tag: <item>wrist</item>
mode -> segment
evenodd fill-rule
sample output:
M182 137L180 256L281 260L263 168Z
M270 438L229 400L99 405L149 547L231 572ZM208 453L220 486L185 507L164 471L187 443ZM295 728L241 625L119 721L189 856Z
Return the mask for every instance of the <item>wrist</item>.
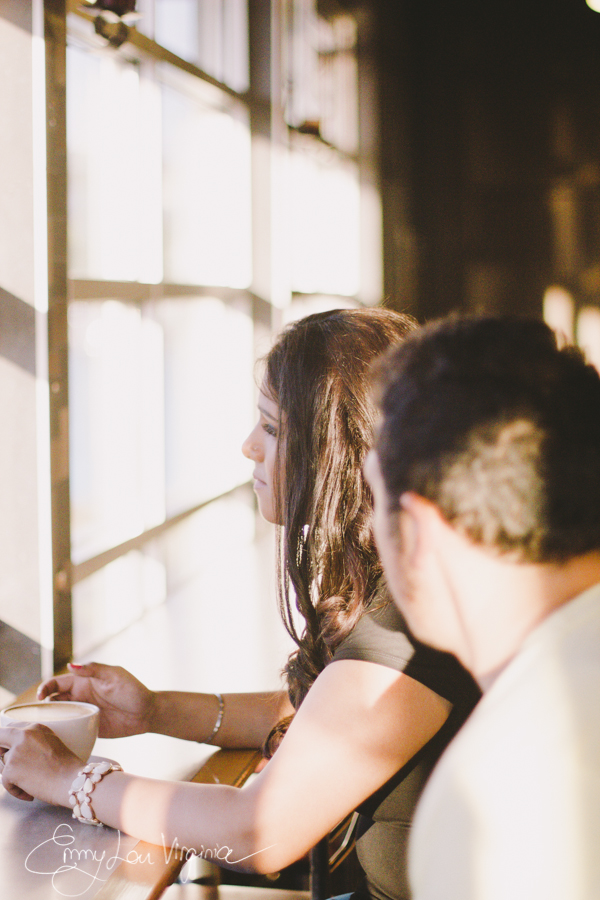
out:
M164 702L164 691L149 691L148 706L148 711L146 717L146 733L153 734L162 734L161 723L163 718Z
M69 805L72 809L72 814L74 818L85 824L100 826L104 824L96 815L93 805L93 797L96 786L108 775L115 771L122 772L122 767L117 763L106 760L99 761L87 764L80 770L70 786L69 795Z
M150 691L150 696L148 706L147 725L146 729L147 733L153 733L162 734L166 733L165 728L173 713L172 703L167 702L168 691Z
M224 701L222 695L217 692L214 696L218 703L218 709L215 721L212 730L208 737L203 739L203 743L211 744L214 743L221 728L224 715Z
M60 777L57 781L51 802L56 806L70 807L69 800L69 793L74 780L86 764L81 760L76 758L67 765L66 765Z

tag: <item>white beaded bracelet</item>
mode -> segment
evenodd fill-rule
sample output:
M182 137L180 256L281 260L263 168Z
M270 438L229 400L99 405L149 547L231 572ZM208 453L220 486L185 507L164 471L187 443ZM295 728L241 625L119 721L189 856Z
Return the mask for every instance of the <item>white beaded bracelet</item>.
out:
M222 696L220 693L216 693L215 696L219 702L219 709L217 718L212 732L209 738L201 743L209 744L212 743L218 732L221 726L223 718L224 712L224 701Z
M91 803L91 795L94 789L104 776L113 771L122 771L122 767L117 763L106 761L90 763L82 769L74 780L69 791L69 803L73 808L73 817L82 823L100 826L102 822L96 818Z

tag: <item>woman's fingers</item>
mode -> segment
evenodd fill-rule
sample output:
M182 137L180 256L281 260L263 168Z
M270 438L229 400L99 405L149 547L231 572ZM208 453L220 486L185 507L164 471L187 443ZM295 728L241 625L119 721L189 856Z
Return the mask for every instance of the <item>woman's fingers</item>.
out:
M1 782L6 791L18 799L27 801L31 801L35 798L14 784L4 775L4 771L7 760L5 759L10 751L10 746L0 746L0 770ZM5 745L9 745L10 741L5 737L2 738ZM0 733L4 733L8 729L0 729Z
M36 797L50 803L63 804L68 794L68 787L81 767L81 762L60 740L48 727L41 723L29 724L18 723L13 726L0 728L0 748L6 748L2 754L2 764L0 768L2 784L9 793L21 800L31 800Z
M112 667L93 662L85 664L68 663L70 674L55 676L40 684L37 691L37 696L40 701L55 695L55 699L64 700L89 700L90 688L86 683L86 679L96 679L101 680L108 675Z
M70 674L58 675L45 681L39 686L37 695L40 700L55 699L94 703L100 708L99 736L111 738L141 733L149 729L153 713L154 694L129 672L121 667L93 662L83 664L69 663Z
M90 678L101 678L110 672L114 667L92 661L84 664L74 663L69 663L68 666L69 670L76 676Z
M38 700L43 700L53 695L56 695L56 699L67 700L71 698L71 690L73 682L73 676L69 675L52 677L38 686L37 693Z
M34 797L29 794L16 785L7 780L3 775L2 780L2 784L6 791L16 798L20 800L29 801L33 801Z

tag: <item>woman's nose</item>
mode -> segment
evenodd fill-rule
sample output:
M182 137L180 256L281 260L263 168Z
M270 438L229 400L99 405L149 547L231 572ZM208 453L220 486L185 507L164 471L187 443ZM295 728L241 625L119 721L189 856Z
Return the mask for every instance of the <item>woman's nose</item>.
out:
M260 461L261 453L261 446L258 431L258 424L250 433L244 441L242 445L242 454L253 461Z

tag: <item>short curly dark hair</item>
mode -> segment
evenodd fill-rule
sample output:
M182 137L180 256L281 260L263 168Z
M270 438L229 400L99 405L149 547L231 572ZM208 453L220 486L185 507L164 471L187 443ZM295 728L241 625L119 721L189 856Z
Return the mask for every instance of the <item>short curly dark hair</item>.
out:
M426 325L384 356L375 366L374 383L382 418L375 446L391 509L397 509L401 493L412 490L435 504L449 523L474 542L529 562L557 562L600 548L600 376L575 347L559 348L553 331L537 320L453 316Z

